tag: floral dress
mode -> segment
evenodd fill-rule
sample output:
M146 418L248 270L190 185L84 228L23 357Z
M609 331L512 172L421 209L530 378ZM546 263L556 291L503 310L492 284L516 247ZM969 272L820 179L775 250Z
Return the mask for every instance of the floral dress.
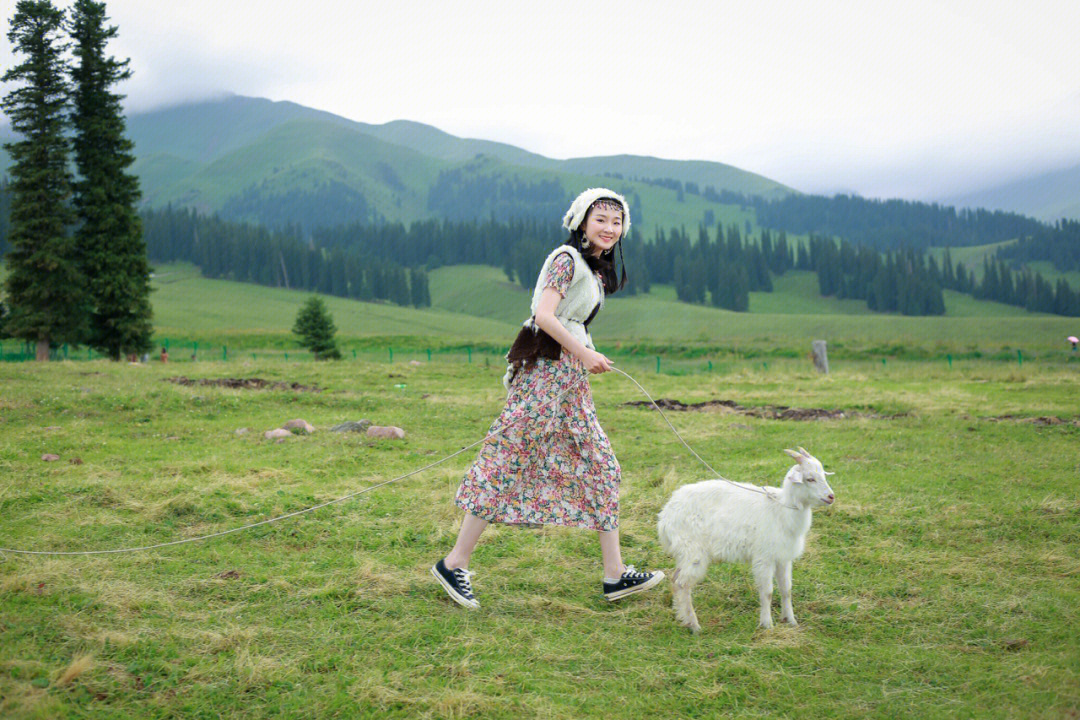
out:
M550 524L606 531L618 528L618 494L622 471L607 437L597 419L586 367L579 359L563 349L557 361L541 357L514 375L503 411L491 425L488 435L504 425L511 425L482 444L478 457L465 475L455 499L460 508L490 522L531 525ZM573 257L564 253L552 260L543 284L555 288L565 298L574 270ZM567 387L569 391L556 404L551 401Z

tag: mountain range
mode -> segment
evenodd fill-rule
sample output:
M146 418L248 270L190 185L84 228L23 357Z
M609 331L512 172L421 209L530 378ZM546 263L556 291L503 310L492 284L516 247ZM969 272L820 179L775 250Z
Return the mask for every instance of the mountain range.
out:
M271 225L294 223L306 226L376 220L409 222L427 218L467 219L505 212L550 217L584 187L606 185L624 194L635 206L634 226L647 237L655 227L691 226L703 221L753 222L753 214L737 206L722 204L706 188L778 199L798 191L779 182L723 163L664 159L632 155L553 159L505 143L457 137L422 123L402 119L379 125L359 122L287 101L230 95L129 115L127 125L137 158L132 170L140 177L144 205L159 207L169 203ZM1045 220L1080 216L1080 166L960 197L943 199L943 204L1013 210ZM10 125L0 129L0 141L14 138ZM0 153L0 167L7 168L7 153Z
M1065 218L1080 220L1080 165L1041 174L975 192L943 199L943 203L961 207L980 207L989 209L1019 212L1049 223Z

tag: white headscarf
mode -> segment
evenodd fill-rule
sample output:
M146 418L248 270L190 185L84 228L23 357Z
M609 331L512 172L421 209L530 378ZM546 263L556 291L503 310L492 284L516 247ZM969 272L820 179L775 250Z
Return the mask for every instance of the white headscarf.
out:
M628 205L623 196L607 188L589 188L579 194L571 204L569 209L564 217L563 226L567 230L572 231L578 228L582 222L588 210L595 201L601 198L611 198L617 200L622 206L623 216L622 231L620 239L626 236L630 227L630 213Z

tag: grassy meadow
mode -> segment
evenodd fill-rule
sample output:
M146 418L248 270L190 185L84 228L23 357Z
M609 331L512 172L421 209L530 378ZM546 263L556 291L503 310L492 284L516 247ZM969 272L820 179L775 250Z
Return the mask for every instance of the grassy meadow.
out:
M647 295L611 297L590 329L600 351L629 360L641 357L733 357L795 358L807 355L812 339L827 339L830 357L852 360L908 359L985 358L1014 360L1019 349L1025 357L1060 363L1072 356L1063 338L1080 333L1079 319L1035 313L945 290L946 315L938 317L912 317L868 312L863 301L820 296L814 272L792 271L774 280L774 293L750 293L750 312L742 313L679 302L671 285L654 284ZM468 347L497 359L504 354L528 312L531 291L509 281L501 269L489 266L459 265L439 268L430 273L431 307L422 309L324 296L345 350L371 359L427 350L461 353ZM169 341L172 360L187 360L197 343L199 360L232 357L303 355L291 331L297 312L310 292L203 278L198 268L185 262L155 265L152 298L156 344ZM5 340L0 346L11 352L19 343ZM73 357L85 357L84 350L71 352ZM6 271L0 263L0 284Z
M775 293L751 293L749 314L678 302L671 286L653 285L650 294L633 297L613 295L590 328L601 351L625 357L662 355L717 355L803 357L814 339L829 340L830 356L876 360L882 357L924 357L944 361L946 355L1015 358L1017 348L1027 355L1059 362L1070 356L1063 338L1080 330L1078 319L1027 313L1017 308L946 291L947 315L940 317L913 317L869 313L861 301L820 297L814 273L794 272L777 279ZM501 269L487 266L449 266L431 272L432 308L419 309L325 297L344 347L376 350L384 357L388 346L400 350L474 345L496 356L504 354L529 310L530 292L507 280ZM297 349L290 328L307 292L202 278L192 265L173 264L156 267L153 298L157 338L242 349Z
M949 248L950 256L954 265L958 262L962 262L967 269L974 272L976 277L981 280L983 273L983 263L986 258L993 259L997 249L1014 244L1016 239L982 245ZM1062 271L1058 269L1049 261L1032 261L1024 264L1030 269L1041 274L1046 280L1052 284L1056 283L1059 278L1063 278L1073 289L1080 287L1080 271ZM931 253L940 264L944 258L945 248L937 247L929 249Z
M794 567L796 628L756 629L756 598L748 568L714 565L694 595L703 633L694 636L674 623L668 585L611 605L602 600L596 534L568 529L489 528L471 562L482 610L472 613L451 603L427 570L451 546L460 517L451 499L476 447L427 472L300 517L207 541L140 553L75 557L0 556L0 716L5 718L298 717L504 718L661 717L1011 718L1074 717L1080 712L1080 551L1077 366L969 361L952 368L927 362L839 363L827 377L794 360L762 368L747 360L710 374L632 373L657 398L847 410L846 418L805 422L766 419L719 410L666 413L690 444L730 479L776 484L789 466L781 448L802 444L834 472L835 507L816 512L807 551ZM192 378L255 377L321 387L322 391L240 390L165 382L176 367L99 362L0 363L0 548L70 550L151 544L223 530L324 502L423 466L481 439L504 403L500 367L461 363L203 362L183 367ZM611 373L590 377L599 415L622 465L621 529L626 562L670 570L655 533L655 515L676 486L708 477L652 409L625 404L645 399L627 378ZM400 442L330 433L331 424L361 417L407 430ZM316 433L273 443L261 433L299 416L316 425Z

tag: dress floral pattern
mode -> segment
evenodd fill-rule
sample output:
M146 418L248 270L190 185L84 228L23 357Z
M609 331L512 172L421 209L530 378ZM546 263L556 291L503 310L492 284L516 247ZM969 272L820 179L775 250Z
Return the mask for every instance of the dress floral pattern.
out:
M541 357L514 375L504 409L489 428L488 434L509 423L508 427L482 444L477 459L466 473L455 499L457 506L490 522L531 525L552 524L607 531L617 529L621 470L608 439L597 418L586 367L579 359L564 350L557 361ZM556 288L565 298L574 270L574 260L565 252L551 262L543 284ZM557 402L552 402L564 389L567 393Z
M556 256L549 265L548 271L544 283L545 287L549 286L555 288L565 299L574 271L574 260L568 252L563 252Z

